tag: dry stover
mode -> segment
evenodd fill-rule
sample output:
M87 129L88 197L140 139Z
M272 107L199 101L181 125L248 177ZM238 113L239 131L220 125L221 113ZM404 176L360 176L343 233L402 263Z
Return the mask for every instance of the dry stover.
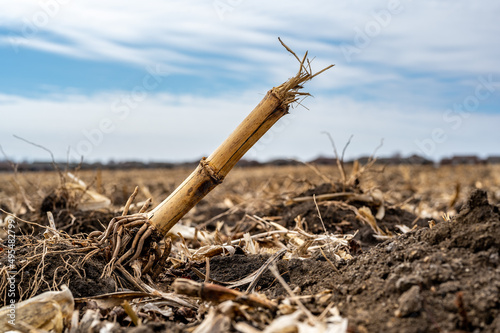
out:
M306 166L237 169L218 192L185 219L184 224L198 225L215 217L209 228L173 240L171 252L161 274L146 273L141 279L134 279L138 267L135 263L124 271L114 271L121 285L135 292L115 293L117 285L110 283L113 279L100 278L106 260L104 251L89 258L84 250L86 239L61 234L58 241L54 235L43 236L43 227L37 239L29 233L16 236L16 262L31 261L27 267L16 265L27 279L17 281L21 289L28 290L32 281L67 281L75 300L73 327L91 325L113 332L135 329L131 318L136 314L136 323L150 329L187 329L186 322L192 327L212 327L216 322L244 332L253 332L247 325L263 330L272 325L316 329L338 326L340 332L346 332L347 322L351 331L400 332L416 327L429 331L435 330L448 331L454 330L495 332L498 292L499 213L497 192L500 188L498 166L487 165L436 168L400 166L386 167L384 173L371 172L353 182L354 186L344 186L336 175L332 175L332 183L327 181L332 171L331 164L320 168L321 177ZM144 182L145 186L169 189L168 181L180 182L184 176L175 170L142 170L138 176L137 171L129 172L127 178L116 178L122 171L108 175L104 182L108 194L116 183ZM450 210L451 218L441 219L439 213L453 201L447 194L453 182L450 175L465 182L456 205L463 206L461 214ZM261 270L274 256L267 254L284 248L285 254L273 261L292 292L293 297L269 270ZM75 225L89 226L92 219L109 220L90 211L83 212L71 209ZM63 209L54 209L57 229L66 228L72 219ZM69 322L65 311L43 311L51 314L54 326ZM417 227L412 230L418 208L436 217L431 229L427 227L431 217L417 220ZM490 189L491 204L482 190L467 199L474 185ZM51 300L57 295L44 285L36 292ZM421 201L405 201L409 187ZM375 183L383 191L384 202L372 191ZM18 302L15 324L20 324L22 302ZM357 216L357 212L377 224L372 227ZM8 258L7 251L2 251L0 260L3 265ZM258 278L253 292L246 294L249 286ZM49 224L45 216L35 221L45 225ZM55 310L64 303L51 301ZM158 289L149 289L150 277ZM379 214L381 205L385 205L385 215ZM344 237L357 231L356 237L351 239ZM57 182L57 174L46 185ZM228 211L221 214L221 202ZM43 252L46 266L40 265ZM396 207L394 203L404 204L404 209ZM91 179L94 173L88 172L85 177ZM22 300L32 299L28 292ZM298 301L308 310L299 309ZM137 199L146 199L143 192ZM115 213L122 208L114 205ZM36 193L35 186L28 193Z

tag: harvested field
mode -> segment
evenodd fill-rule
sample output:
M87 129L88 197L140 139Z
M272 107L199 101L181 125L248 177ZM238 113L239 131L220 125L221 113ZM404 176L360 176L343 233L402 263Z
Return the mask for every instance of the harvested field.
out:
M469 165L440 167L407 165L384 167L376 164L355 174L348 165L345 181L336 166L267 166L255 168L236 168L219 186L184 217L168 238L172 240L170 254L140 274L128 266L103 275L112 253L89 243L86 235L104 229L113 217L121 215L125 204L136 185L140 188L130 212L137 212L148 197L153 199L153 208L174 190L192 170L183 168L152 170L74 172L72 177L63 172L0 173L0 203L2 221L0 263L2 275L1 305L8 305L12 298L16 303L67 285L74 299L74 311L59 314L61 323L72 332L97 332L106 326L107 332L159 332L163 331L194 332L226 331L243 332L276 332L288 325L290 331L345 332L500 332L500 165ZM9 256L9 225L15 225L15 256ZM9 296L9 271L15 271L15 298ZM169 245L156 239L159 248L166 249ZM49 228L49 215L53 215L53 229ZM59 331L56 324L43 327Z

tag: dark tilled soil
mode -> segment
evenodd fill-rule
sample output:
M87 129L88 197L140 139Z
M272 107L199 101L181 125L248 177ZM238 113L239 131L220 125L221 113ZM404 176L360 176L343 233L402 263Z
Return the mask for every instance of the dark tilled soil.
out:
M305 222L303 226L308 231L314 234L322 234L326 231L337 234L348 234L357 232L355 239L363 249L367 249L381 242L376 238L370 226L361 221L351 209L342 206L331 200L325 201L317 201L318 208L313 200L304 202L289 204L284 203L275 205L269 204L269 208L260 210L256 212L246 212L242 210L226 214L229 209L214 207L205 201L201 201L196 207L196 211L188 217L197 224L202 224L208 220L213 222L206 227L212 231L216 221L223 221L226 226L233 227L237 225L236 232L240 238L242 233L250 231L252 223L238 223L244 220L246 213L263 217L267 216L280 217L279 223L289 229L293 229L296 225L295 219L300 215ZM399 208L394 208L385 203L385 213L383 218L377 221L378 226L383 230L395 234L401 233L396 225L403 225L411 228L415 226L422 227L427 226L430 219L419 218L414 214ZM347 192L362 195L363 191L356 185L345 189L341 184L323 183L295 196L300 197L309 197L332 193ZM339 202L347 203L358 209L365 206L375 215L379 207L374 204L360 201L350 201L344 197L338 197ZM220 218L214 219L218 214Z
M345 234L358 232L355 238L361 245L364 250L381 242L373 236L373 230L367 225L357 218L355 213L351 210L338 205L334 201L318 202L318 208L313 200L304 202L291 205L284 205L279 207L275 207L271 213L282 216L281 224L289 229L293 229L296 224L295 219L299 214L305 220L308 231L315 234L322 234L325 230L331 233L336 233ZM422 219L407 211L397 208L385 207L385 214L383 218L377 221L378 226L382 229L395 234L401 233L395 225L404 225L410 228L416 226L423 227L428 225L428 219ZM362 190L356 187L343 189L341 185L325 183L303 193L298 197L344 192L363 194ZM359 209L364 206L368 207L375 216L378 207L373 204L357 201L346 201L351 205ZM347 202L343 199L339 198L340 201ZM320 215L317 213L319 208ZM321 222L322 218L324 225Z
M114 292L117 286L113 279L101 277L106 261L100 253L83 262L82 258L89 252L78 252L78 248L63 242L59 244L52 242L46 244L50 249L45 250L42 241L37 241L33 238L17 238L19 249L16 253L16 270L20 272L16 277L16 299L26 299L49 290L54 290L63 283L67 285L75 298L99 295ZM0 260L0 266L8 265L7 259L4 255ZM30 244L23 243L28 240Z
M373 230L367 225L357 218L354 212L333 204L324 205L320 203L318 207L326 229L329 233L336 233L345 234L357 232L355 239L360 242L364 250L381 242L375 238ZM313 202L309 201L290 207L286 207L283 212L283 224L288 228L293 229L295 222L294 220L297 215L301 215L307 222L308 230L315 234L322 234L324 231L316 206ZM376 222L378 226L384 230L388 230L395 234L401 233L395 225L404 225L412 228L415 224L420 227L427 226L429 220L419 218L407 211L397 208L386 209L384 218ZM361 202L351 202L354 207L359 208L367 205ZM373 212L377 211L373 208Z
M36 221L43 225L47 225L47 212L51 212L54 218L57 229L63 231L71 235L75 235L81 233L89 233L98 230L102 230L116 214L108 210L82 211L75 208L75 199L68 198L67 192L57 188L44 198L40 205L39 210L40 211L26 218L31 221ZM40 232L41 228L36 227L34 231Z
M450 222L437 224L433 229L423 229L377 246L359 257L342 269L342 275L336 279L338 291L332 300L339 304L342 313L349 318L353 328L366 327L368 331L417 332L442 332L454 330L496 332L500 331L500 269L499 265L500 233L500 215L499 208L488 204L486 193L482 191L477 191L472 194L467 203L458 216Z
M101 231L105 229L111 219L115 217L117 214L113 212L104 210L102 211L85 211L61 209L53 212L55 223L58 229L66 232L71 235L75 235L80 233L87 234L97 230ZM45 225L44 219L47 220L44 215L41 222Z
M425 228L405 234L376 246L346 263L339 263L339 273L323 258L300 260L280 260L278 267L283 276L292 288L299 287L302 295L318 294L325 290L334 290L333 295L329 299L318 302L318 298L305 299L305 303L313 311L319 313L330 301L337 305L342 315L348 317L351 332L440 332L463 331L500 332L500 209L488 203L486 192L476 190L458 215L452 221L439 223L431 229ZM211 260L211 278L221 281L233 281L242 278L260 267L268 257L236 255L232 257L218 257ZM272 298L282 296L286 292L267 271L259 282L260 290Z
M402 224L412 227L415 223L424 227L382 243L372 237L373 231L356 218L354 213L335 204L319 203L319 209L328 233L350 233L360 229L357 238L366 252L360 254L352 247L353 260L335 262L336 269L322 256L306 259L278 260L277 265L280 272L292 289L305 298L301 300L314 314L320 314L330 302L337 306L343 316L349 318L349 332L500 332L500 208L488 202L486 192L477 189L470 196L458 215L448 222L441 222L431 228L427 227L427 220L418 219L411 213L398 209L387 208L384 219L378 222L380 227L396 232L395 225ZM70 244L52 245L51 250L43 257L43 238L25 237L29 243L22 244L23 237L19 237L17 260L19 271L28 257L30 262L18 277L20 291L31 289L42 266L44 281L40 281L39 293L64 283L68 285L75 297L98 295L114 291L116 287L114 280L100 278L106 261L100 253L84 263L80 262L85 253L79 254ZM215 257L210 260L210 278L225 282L238 280L260 268L269 257L265 255L245 255L237 251L236 255ZM310 202L272 208L267 215L282 216L281 224L293 229L295 216L300 215L306 220L308 230L315 233L324 233L315 204ZM74 221L72 229L67 232L87 232L101 228L99 223L87 230L82 230L87 220L108 222L112 215L65 214L67 208L55 205L53 210L58 228ZM256 290L272 298L283 299L287 293L268 270L259 281ZM167 271L160 284L166 291L175 277L189 277L195 280L200 279L192 272L190 264L204 272L204 264L191 263L187 266ZM145 325L142 331L183 330L181 323L164 322ZM322 185L303 195L339 192L338 188ZM367 204L360 202L349 202L358 208ZM0 261L0 266L6 265L5 256ZM374 213L377 207L368 206Z

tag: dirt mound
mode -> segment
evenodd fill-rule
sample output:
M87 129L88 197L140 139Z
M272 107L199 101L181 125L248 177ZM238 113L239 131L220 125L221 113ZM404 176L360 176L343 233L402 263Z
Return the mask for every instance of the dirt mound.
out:
M278 268L292 289L296 288L304 296L303 301L314 313L320 313L330 301L337 305L342 315L349 318L351 332L426 332L471 331L500 332L500 257L500 209L488 203L486 192L478 190L472 194L458 216L448 222L439 223L432 228L425 228L405 234L380 244L349 261L337 261L338 273L324 257L305 259L279 260ZM267 260L268 256L257 255L251 256L235 255L231 257L217 257L210 260L211 278L220 281L232 281L242 278L258 268ZM260 290L272 298L286 295L284 288L276 283L272 275L268 272L263 275L259 283ZM330 298L319 302L317 297L305 297L323 292L333 290ZM191 274L192 279L198 278Z
M104 210L100 211L82 211L74 209L57 209L52 212L57 229L65 232L70 235L76 235L81 233L88 234L97 230L102 231L112 218L114 218L118 213ZM46 212L39 217L36 217L32 219L43 225L47 224ZM44 230L41 228L35 228L35 232L40 232Z
M418 332L438 332L458 330L473 331L477 329L487 332L500 332L500 269L499 265L500 235L500 215L498 207L488 204L486 192L477 190L471 195L466 205L457 217L450 222L444 222L437 225L432 229L423 229L384 243L357 258L343 269L341 275L336 279L338 293L334 294L333 300L340 306L341 310L350 320L351 324L359 328L364 327L369 331Z
M382 230L395 234L401 233L396 225L402 225L411 228L415 226L424 227L428 225L428 219L420 218L413 214L400 208L391 206L386 203L374 201L369 193L365 193L358 187L353 186L346 189L339 184L324 183L297 196L300 198L310 198L310 200L295 203L291 202L277 207L270 211L266 212L267 215L274 214L282 217L281 225L292 230L296 224L295 219L300 215L306 223L307 230L314 234L321 234L325 232L345 234L358 232L355 239L360 242L363 250L380 243L380 240L374 237L374 231L367 223L363 222L353 210L365 207L369 208L374 214L379 210L380 206L384 205L384 213L382 218L377 220L377 224ZM321 197L329 195L333 198L322 201ZM312 197L317 198L315 203ZM360 201L363 197L366 201Z
M103 278L101 274L107 261L101 253L97 253L89 258L84 258L90 251L79 251L80 248L66 242L49 242L29 236L17 237L19 249L16 253L16 260L14 270L18 272L16 276L16 300L28 298L50 290L55 290L64 283L68 286L74 297L86 297L108 293L116 290L116 282L111 278ZM8 257L3 255L0 259L0 265L8 267Z

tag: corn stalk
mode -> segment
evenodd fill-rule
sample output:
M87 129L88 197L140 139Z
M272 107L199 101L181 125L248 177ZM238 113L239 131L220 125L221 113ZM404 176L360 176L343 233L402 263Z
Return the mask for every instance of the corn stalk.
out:
M168 232L185 214L218 185L222 183L227 174L242 157L279 119L288 113L290 105L309 93L300 92L303 84L334 65L329 66L317 73L313 74L307 54L301 59L280 40L283 46L296 57L300 64L298 73L284 83L271 89L254 109L216 150L208 157L202 159L197 167L183 183L179 185L175 191L149 213L145 213L146 206L137 214L120 216L112 220L104 233L94 233L88 237L96 239L99 244L110 243L113 255L109 267L108 274L112 271L114 264L120 264L127 259L129 264L140 256L146 241L152 236L157 236L156 239L166 236ZM151 263L160 258L160 254L152 254L146 267L152 267ZM133 238L125 231L141 226ZM131 246L126 249L131 240ZM130 199L126 206L130 205ZM146 273L143 268L142 274Z

